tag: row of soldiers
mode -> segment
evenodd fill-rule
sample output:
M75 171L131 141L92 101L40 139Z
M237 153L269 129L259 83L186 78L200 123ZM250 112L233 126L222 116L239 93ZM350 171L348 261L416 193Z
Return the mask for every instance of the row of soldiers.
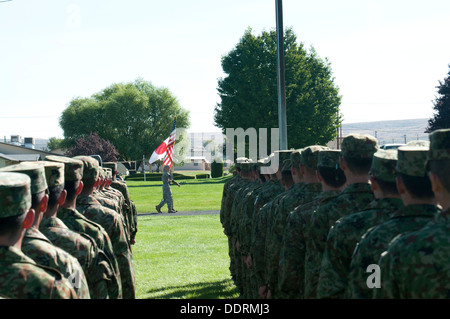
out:
M220 217L229 244L230 272L242 298L251 299L379 298L450 298L450 129L433 131L429 136L430 141L415 141L392 151L380 150L376 138L366 134L350 134L343 139L340 150L314 145L302 149L276 152L255 164L244 158L237 158L235 176L224 185ZM262 168L273 163L273 156L278 156L280 164L275 174L262 174Z
M135 205L130 199L126 183L117 176L117 163L110 162L101 164L91 156L81 156L71 157L48 155L44 161L25 162L0 168L0 298L29 299L135 299L135 275L132 250L137 230L137 218Z

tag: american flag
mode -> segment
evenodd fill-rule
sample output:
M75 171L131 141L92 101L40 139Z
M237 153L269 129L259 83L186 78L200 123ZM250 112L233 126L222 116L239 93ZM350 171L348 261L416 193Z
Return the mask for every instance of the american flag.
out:
M167 165L172 166L173 160L173 147L175 143L176 133L176 116L175 116L173 124L172 130L168 138L158 146L159 147L155 150L150 158L149 162L150 164L156 161L164 159L162 164Z
M167 153L165 158L163 164L166 165L172 166L173 160L173 148L175 143L176 135L176 117L175 115L174 120L172 130L168 139L167 146Z

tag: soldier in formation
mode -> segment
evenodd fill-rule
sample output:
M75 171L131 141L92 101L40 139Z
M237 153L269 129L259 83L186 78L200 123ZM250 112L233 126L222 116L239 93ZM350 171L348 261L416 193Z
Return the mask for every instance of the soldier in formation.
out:
M238 158L234 168L234 177L224 185L220 219L229 242L230 270L231 276L242 298L252 299L399 298L447 298L450 294L450 267L448 263L450 255L449 223L450 195L450 128L431 133L428 141L411 143L396 150L379 150L377 140L368 134L350 134L343 139L341 150L333 150L326 147L315 145L296 150L279 151L256 163L244 158ZM278 156L278 170L261 178L261 168L271 166L274 156Z
M137 230L136 210L124 182L114 181L113 169L99 166L98 161L91 157L82 157L72 158L61 156L47 156L45 161L27 162L0 168L0 255L0 295L5 298L96 299L110 299L135 298L135 287L134 268L131 250ZM115 169L117 163L107 163ZM116 188L111 187L115 182ZM93 196L95 190L97 197Z

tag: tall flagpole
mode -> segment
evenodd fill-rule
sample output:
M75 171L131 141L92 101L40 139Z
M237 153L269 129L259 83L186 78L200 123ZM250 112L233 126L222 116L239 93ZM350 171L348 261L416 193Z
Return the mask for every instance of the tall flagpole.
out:
M276 4L276 13L277 35L277 47L278 65L277 69L278 79L278 104L280 139L280 150L288 150L287 135L286 103L285 82L285 70L284 47L284 41L283 18L282 0L275 0Z

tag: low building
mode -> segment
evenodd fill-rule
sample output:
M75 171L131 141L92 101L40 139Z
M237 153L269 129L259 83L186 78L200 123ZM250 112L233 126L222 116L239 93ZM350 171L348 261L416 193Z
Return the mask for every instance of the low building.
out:
M0 142L0 167L2 167L26 161L34 161L45 160L46 155L59 155L54 153L22 146Z

